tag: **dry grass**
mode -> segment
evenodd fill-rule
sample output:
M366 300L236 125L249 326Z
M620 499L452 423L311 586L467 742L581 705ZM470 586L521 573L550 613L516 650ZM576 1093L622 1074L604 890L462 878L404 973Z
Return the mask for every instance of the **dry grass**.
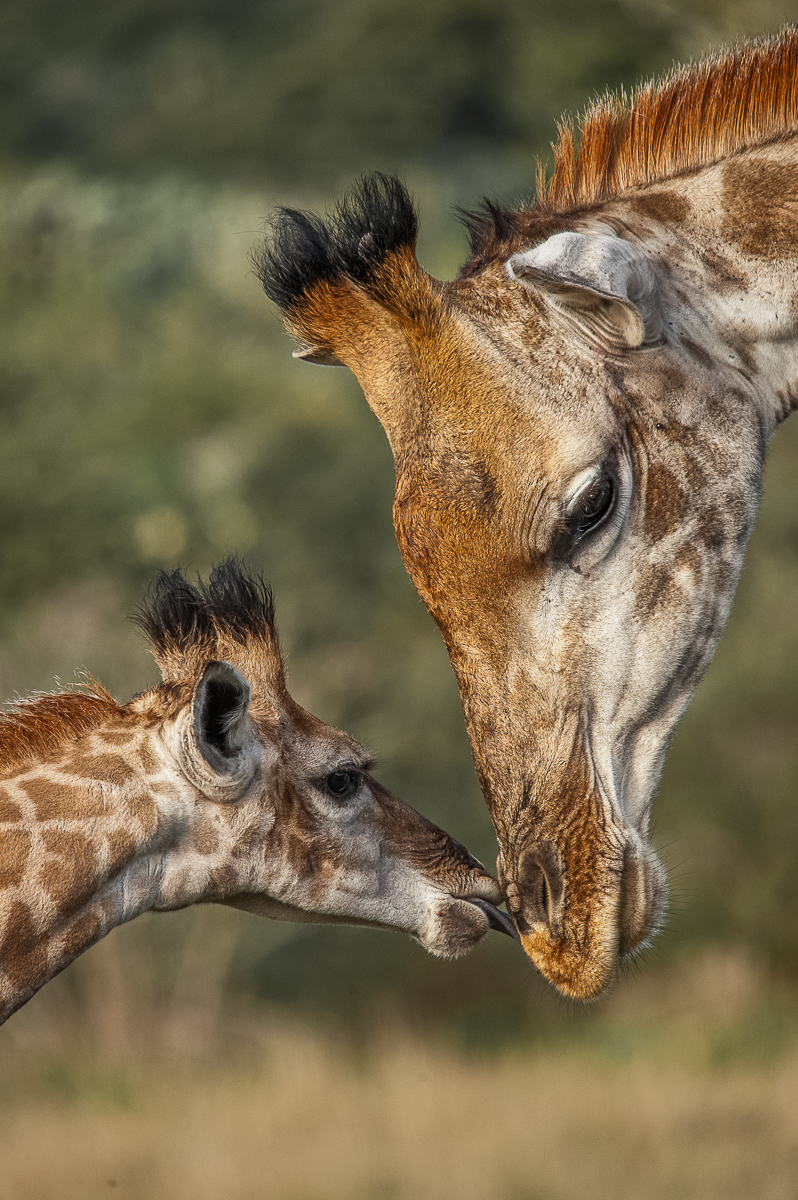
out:
M798 1170L798 1056L767 1072L737 1069L720 1073L578 1061L523 1054L497 1061L472 1061L399 1038L359 1069L327 1043L286 1030L268 1039L249 1069L207 1071L180 1077L164 1069L97 1081L78 1099L12 1106L4 1113L0 1138L2 1200L86 1200L113 1195L161 1200L397 1198L530 1200L534 1198L679 1197L773 1200L794 1196Z
M744 959L715 954L686 970L646 973L622 990L580 1038L569 1035L568 1013L553 1041L535 1042L492 1056L475 1056L396 1028L357 1054L334 1038L272 1014L221 1014L213 1033L204 1016L193 1022L189 1010L154 1029L152 1013L109 1008L89 1012L79 1024L55 985L0 1032L0 1200L91 1200L112 1196L167 1200L579 1200L609 1199L780 1200L795 1196L798 1177L798 1041L793 1024L766 1050L767 1004L755 970Z

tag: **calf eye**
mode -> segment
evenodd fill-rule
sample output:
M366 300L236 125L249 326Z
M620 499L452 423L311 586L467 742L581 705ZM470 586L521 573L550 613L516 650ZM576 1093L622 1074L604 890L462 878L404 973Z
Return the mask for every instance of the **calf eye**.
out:
M357 773L349 770L337 770L328 775L325 780L326 787L336 798L341 799L351 795L356 791L358 782L358 777Z
M612 509L616 493L615 480L608 474L603 474L580 494L567 517L568 526L573 536L577 541L600 525Z

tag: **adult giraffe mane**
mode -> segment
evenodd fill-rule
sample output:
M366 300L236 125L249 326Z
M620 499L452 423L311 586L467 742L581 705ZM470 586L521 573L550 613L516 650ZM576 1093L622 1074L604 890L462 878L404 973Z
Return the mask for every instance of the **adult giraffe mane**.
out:
M771 38L708 57L699 63L675 70L661 82L651 82L635 90L630 99L608 93L592 104L581 121L578 151L570 122L562 125L559 142L554 146L555 166L550 182L541 178L538 209L559 212L599 203L628 188L684 174L756 144L773 140L793 129L798 112L798 30L790 28Z
M465 215L474 254L488 257L526 227L523 219L552 214L570 214L602 203L629 189L684 175L753 146L766 144L795 131L798 115L798 29L790 26L778 35L706 57L698 63L675 69L662 80L646 83L627 95L607 92L589 107L578 123L579 139L569 118L559 124L560 139L553 144L554 170L548 179L542 162L538 164L538 194L534 206L510 213L486 202L483 212Z
M460 276L472 275L488 259L509 254L531 236L547 236L547 217L554 219L596 206L631 188L680 176L756 145L765 145L794 132L798 121L798 29L790 27L773 37L712 56L635 90L630 97L608 93L593 103L579 122L578 140L571 120L563 120L554 150L554 169L549 179L539 163L537 200L527 208L508 210L486 200L479 211L461 213L470 236L472 256ZM377 172L360 180L325 218L288 208L280 209L272 223L271 236L253 251L253 266L268 296L286 312L291 331L318 349L328 344L322 330L329 324L330 311L340 300L341 279L350 280L401 319L417 322L427 309L433 322L435 283L418 271L412 256L418 233L418 216L406 187L397 179Z

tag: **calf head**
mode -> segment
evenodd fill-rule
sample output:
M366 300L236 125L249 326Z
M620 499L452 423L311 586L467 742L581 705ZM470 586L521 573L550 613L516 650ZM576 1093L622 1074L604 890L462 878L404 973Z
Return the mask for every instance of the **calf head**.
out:
M140 714L161 722L161 738L196 793L195 826L206 820L221 834L222 859L202 897L280 920L366 925L407 931L436 956L451 957L470 949L492 926L508 932L508 919L493 907L502 900L497 884L463 846L370 777L370 756L352 737L326 724L296 704L286 687L270 592L261 581L229 562L215 569L208 583L190 584L179 571L163 575L140 620L151 640L165 682L131 703Z

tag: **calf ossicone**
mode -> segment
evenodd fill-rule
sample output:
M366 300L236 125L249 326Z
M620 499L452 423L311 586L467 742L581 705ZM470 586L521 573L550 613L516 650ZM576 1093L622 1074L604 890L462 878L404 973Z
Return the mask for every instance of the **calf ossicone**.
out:
M658 283L655 271L648 257L635 246L612 234L588 234L565 232L554 235L538 246L510 257L506 266L510 276L544 294L555 308L563 313L593 341L608 345L612 349L633 349L656 344L663 337Z

